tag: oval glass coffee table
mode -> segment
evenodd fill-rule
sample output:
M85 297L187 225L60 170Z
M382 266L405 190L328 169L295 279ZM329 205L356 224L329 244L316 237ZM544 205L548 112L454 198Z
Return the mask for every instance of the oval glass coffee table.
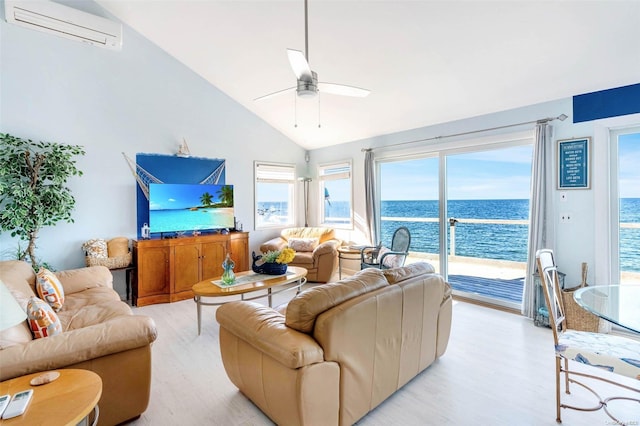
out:
M253 300L266 297L268 298L268 305L272 307L272 296L276 294L295 289L298 294L306 281L307 269L300 267L288 266L286 274L275 276L263 274L258 274L252 271L245 271L236 273L236 282L231 285L223 285L220 281L220 277L204 280L194 285L192 289L197 307L198 335L201 333L201 310L202 306L219 306L229 301L217 302L206 302L202 301L202 297L220 297L236 295L240 295L242 300ZM267 294L261 294L251 297L245 296L249 293L260 291L266 290ZM288 287L285 285L294 283Z

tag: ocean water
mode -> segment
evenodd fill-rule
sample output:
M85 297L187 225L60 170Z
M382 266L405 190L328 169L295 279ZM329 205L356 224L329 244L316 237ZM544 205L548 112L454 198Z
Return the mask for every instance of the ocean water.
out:
M528 225L473 224L457 223L455 230L455 255L503 260L526 262L527 252ZM528 200L448 200L448 218L528 220L529 208ZM382 241L389 244L395 229L400 226L406 226L412 234L411 250L419 252L438 253L438 222L418 222L390 221L384 220L381 225ZM438 218L438 201L432 200L423 201L383 201L381 217L425 218ZM640 256L638 252L640 245L640 229L621 228L620 233L621 246L620 261L621 270L625 271L640 272ZM628 223L640 223L640 198L621 199L620 210L620 221ZM447 237L450 245L450 233Z
M152 233L193 230L203 230L223 228L232 228L234 225L234 208L208 208L192 211L187 209L167 210L150 210L150 225Z
M522 262L527 262L528 225L513 225L457 223L455 231L455 255ZM448 200L448 217L463 219L490 219L527 220L529 213L529 202L525 199L517 200ZM384 220L381 224L381 240L386 244L390 244L394 230L401 226L408 227L412 235L411 251L430 253L439 252L438 229L438 222L413 222ZM414 200L412 201L382 201L381 210L381 217L424 218L438 219L438 200ZM620 230L621 249L620 258L621 270L625 271L640 272L640 229L624 229ZM640 223L640 198L627 198L621 200L620 211L620 222ZM336 218L349 217L348 202L333 201L331 206L326 206L328 214ZM287 208L280 203L276 206L266 203L258 207L265 209L274 208L280 213Z

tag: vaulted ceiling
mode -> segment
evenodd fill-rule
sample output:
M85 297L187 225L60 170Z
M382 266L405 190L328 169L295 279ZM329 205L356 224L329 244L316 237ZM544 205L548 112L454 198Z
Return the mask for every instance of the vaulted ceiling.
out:
M254 98L296 85L296 80L287 58L286 48L305 50L304 0L269 1L165 0L97 0L103 7L242 105L305 148L311 149L529 105L640 82L640 0L619 1L484 1L423 1L309 0L309 63L320 81L358 86L371 90L369 97L355 98L324 94L311 99L296 98L293 92L256 102Z

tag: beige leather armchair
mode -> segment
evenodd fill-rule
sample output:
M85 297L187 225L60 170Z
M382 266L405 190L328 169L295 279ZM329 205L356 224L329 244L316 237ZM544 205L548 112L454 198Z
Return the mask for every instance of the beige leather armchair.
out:
M451 287L426 263L415 263L404 267L386 270L366 269L346 279L333 283L315 286L299 294L287 304L285 315L269 307L246 301L231 302L219 307L215 315L220 326L220 347L224 367L230 380L267 415L278 425L348 426L352 425L444 354L449 340L452 312Z
M266 242L260 246L260 250L264 253L271 250L280 250L288 246L292 248L296 251L296 255L290 266L297 266L305 268L308 272L306 277L308 281L325 283L330 281L337 267L338 257L338 247L342 244L340 240L335 238L335 232L332 228L316 227L301 227L299 228L289 228L282 230L280 236Z
M157 332L153 319L139 315L132 315L131 309L112 288L112 273L102 265L64 271L56 273L64 289L65 300L62 308L57 314L62 325L63 333L34 340L26 320L15 326L0 332L0 381L6 380L35 372L68 368L86 369L97 373L102 379L102 395L99 401L99 425L115 425L136 417L145 411L149 402L151 382L151 344L156 338ZM20 261L0 261L0 278L24 310L29 298L35 295L35 274L30 264Z

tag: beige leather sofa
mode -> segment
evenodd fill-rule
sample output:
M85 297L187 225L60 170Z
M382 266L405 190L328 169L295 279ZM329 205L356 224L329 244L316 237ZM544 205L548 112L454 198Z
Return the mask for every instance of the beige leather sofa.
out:
M341 245L341 241L335 238L335 232L332 228L318 227L301 227L299 228L289 228L282 230L280 236L266 242L260 246L260 250L264 253L270 250L280 250L290 245L290 239L318 239L318 245L311 250L307 251L298 250L295 246L296 251L296 255L290 266L297 266L305 268L308 272L306 277L308 281L325 283L331 280L331 278L337 266L338 254L337 248Z
M94 371L101 377L103 385L102 395L99 404L99 425L115 425L138 416L146 410L149 401L151 378L151 344L157 336L155 324L151 318L134 315L129 307L112 288L112 274L105 266L95 266L56 273L64 288L65 300L62 309L57 313L63 328L62 334L33 340L27 321L0 332L0 381L36 372L66 368L78 368ZM20 261L1 261L0 266L0 278L24 309L30 296L35 295L35 275L30 265Z
M218 308L216 316L220 326L220 344L223 363L230 380L267 415L278 425L352 425L426 368L445 352L450 334L452 303L450 286L425 262L387 270L367 269L339 282L317 286L303 292L289 302L284 315L273 309L251 302L232 302Z

